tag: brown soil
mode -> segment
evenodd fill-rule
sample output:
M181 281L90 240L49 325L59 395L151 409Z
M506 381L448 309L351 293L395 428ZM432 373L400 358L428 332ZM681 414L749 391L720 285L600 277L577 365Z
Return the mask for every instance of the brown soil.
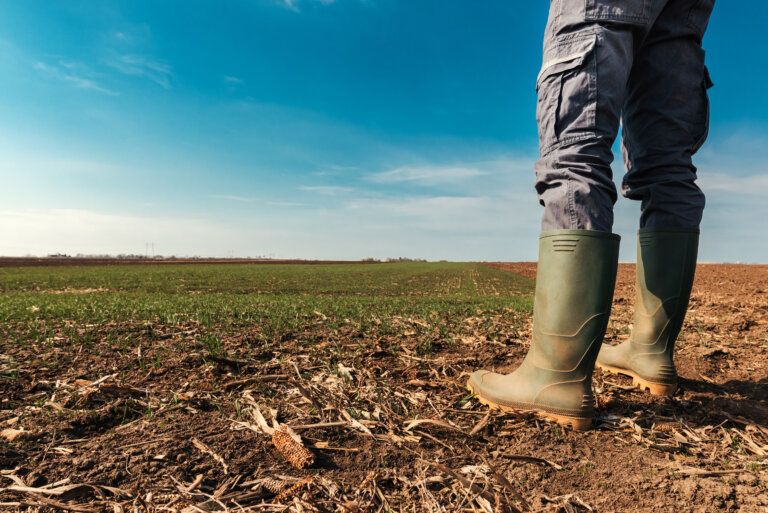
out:
M702 511L765 511L768 506L768 329L768 266L700 265L677 356L683 387L673 398L654 398L629 388L629 379L595 372L599 416L594 430L580 434L526 415L490 414L463 390L469 372L479 367L513 370L526 353L530 319L513 312L486 321L482 313L466 322L478 326L474 336L451 343L434 333L420 331L416 319L412 331L364 338L354 328L326 329L319 313L314 334L295 334L270 346L255 346L260 328L219 334L226 357L209 354L200 341L207 329L197 325L57 326L48 347L8 343L28 327L4 325L0 377L0 510L5 511L426 511ZM628 337L633 299L633 266L621 265L608 343L618 342ZM274 422L294 427L312 453L313 463L304 469L306 454L282 437L275 446L268 432ZM92 332L93 343L73 346L67 336L73 329ZM490 264L533 277L536 264ZM104 333L122 329L125 345L107 341Z

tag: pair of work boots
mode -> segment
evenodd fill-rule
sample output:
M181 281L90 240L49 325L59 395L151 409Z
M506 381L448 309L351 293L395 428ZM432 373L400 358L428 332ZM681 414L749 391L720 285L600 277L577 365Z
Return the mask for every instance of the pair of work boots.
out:
M534 306L533 333L529 352L518 369L506 375L480 370L470 376L468 387L482 403L505 410L529 410L578 430L586 430L591 426L594 409L591 378L595 364L605 370L631 376L635 385L655 395L672 395L677 387L677 376L673 360L674 343L681 328L689 301L696 265L699 231L687 229L640 229L638 237L634 324L630 339L617 346L601 346L610 315L618 263L619 236L604 232L585 230L556 230L541 234Z

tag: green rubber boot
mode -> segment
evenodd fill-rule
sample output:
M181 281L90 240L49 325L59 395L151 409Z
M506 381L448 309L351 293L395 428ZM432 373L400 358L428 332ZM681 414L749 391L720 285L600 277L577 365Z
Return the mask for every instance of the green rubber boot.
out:
M604 345L599 354L597 365L604 370L631 376L634 385L655 395L671 396L676 390L678 381L673 359L674 344L682 326L689 300L696 267L699 231L694 229L641 229L638 233L636 280L636 295L634 311L634 324L630 339L617 346Z
M585 230L558 230L541 233L534 308L533 334L529 351L519 368L510 374L505 375L482 370L474 372L470 377L467 386L484 405L504 410L529 410L562 424L569 424L576 430L587 430L591 425L594 409L591 381L594 365L605 331L610 313L618 261L619 236L605 232Z

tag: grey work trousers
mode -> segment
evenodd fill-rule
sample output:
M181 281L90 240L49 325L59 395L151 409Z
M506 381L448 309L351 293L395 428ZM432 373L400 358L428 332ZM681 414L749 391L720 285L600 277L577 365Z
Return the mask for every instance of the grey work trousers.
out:
M701 44L715 0L552 0L545 34L543 66L537 80L537 120L539 132L540 158L535 165L537 194L543 207L542 231L558 229L588 229L611 232L613 223L613 209L617 196L610 165L613 160L611 148L622 123L622 149L626 170L620 190L625 197L641 201L640 226L654 228L699 228L705 202L704 195L695 183L696 171L691 158L707 137L709 121L709 104L707 90L712 84L705 66Z

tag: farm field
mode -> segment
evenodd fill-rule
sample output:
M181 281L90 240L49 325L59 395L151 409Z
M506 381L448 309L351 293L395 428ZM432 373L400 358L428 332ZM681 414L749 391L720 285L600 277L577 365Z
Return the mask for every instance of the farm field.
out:
M592 431L580 434L533 417L489 412L463 388L470 372L478 368L512 371L526 354L530 334L535 264L440 263L366 264L193 264L0 267L0 511L148 512L153 511L375 511L566 511L768 511L768 266L700 265L676 359L683 384L672 399L654 398L629 388L630 379L595 372L594 384L599 416ZM607 342L626 340L631 326L634 266L621 265ZM302 437L302 446L284 432L286 425Z

